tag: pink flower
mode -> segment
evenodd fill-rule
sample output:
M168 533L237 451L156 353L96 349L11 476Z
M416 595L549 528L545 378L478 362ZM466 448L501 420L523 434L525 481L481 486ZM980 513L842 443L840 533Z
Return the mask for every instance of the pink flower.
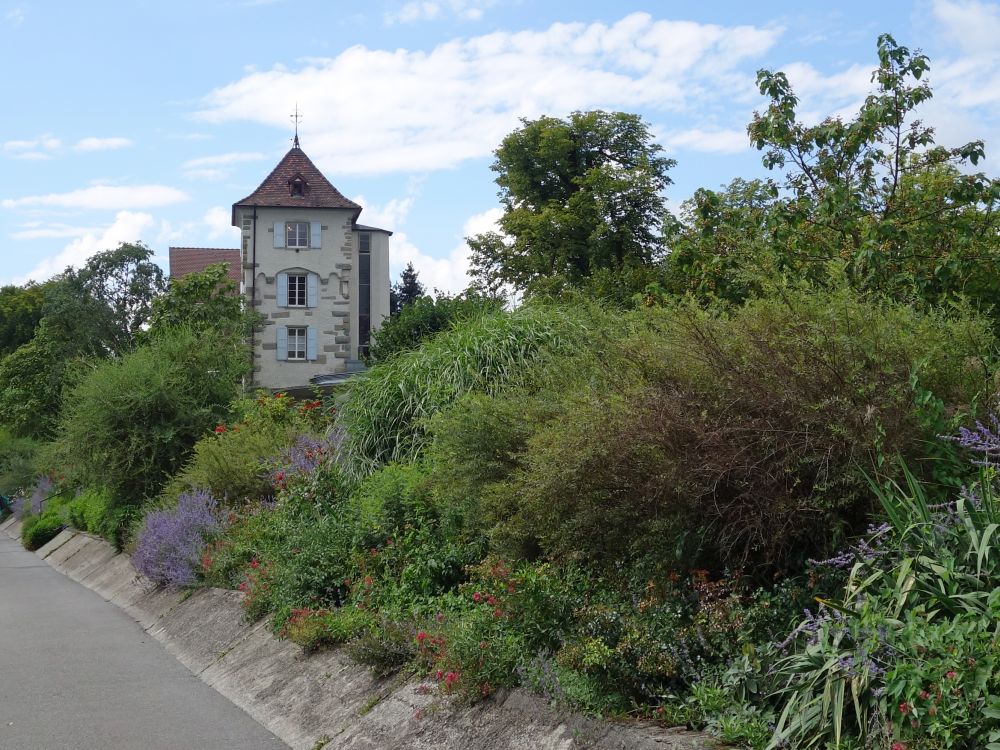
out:
M447 686L451 686L458 680L459 674L453 671L448 671L445 675L444 679Z
M910 705L906 701L899 703L899 711L905 715L909 713L911 709Z
M956 671L950 670L945 674L945 679L955 679L957 675Z
M478 592L478 591L474 593L472 598L474 602L478 603L482 600L482 596L480 592Z
M427 633L424 631L419 631L416 635L416 639L418 643L423 644L423 643L427 637Z

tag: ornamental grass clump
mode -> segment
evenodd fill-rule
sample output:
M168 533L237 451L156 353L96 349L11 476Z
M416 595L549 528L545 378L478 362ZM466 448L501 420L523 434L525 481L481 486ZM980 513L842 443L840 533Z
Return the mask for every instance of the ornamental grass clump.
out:
M173 509L152 511L146 515L132 558L134 566L138 572L158 584L177 587L189 586L196 581L202 552L209 538L220 530L216 500L206 490L197 490L179 495L177 506Z
M413 351L404 352L373 368L354 384L338 415L337 426L346 433L340 457L349 476L357 480L390 462L409 463L418 456L427 441L426 420L468 392L498 393L521 379L530 365L547 352L572 351L586 343L588 328L583 318L565 309L527 306L514 311L487 314L443 332Z

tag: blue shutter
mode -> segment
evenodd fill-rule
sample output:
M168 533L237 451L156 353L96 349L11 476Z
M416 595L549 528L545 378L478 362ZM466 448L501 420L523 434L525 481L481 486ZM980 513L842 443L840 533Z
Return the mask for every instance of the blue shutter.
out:
M288 274L284 272L277 273L276 281L277 285L277 307L288 307Z
M318 274L313 273L309 273L307 277L307 307L313 308L318 305L318 287L319 279Z
M317 359L317 330L313 327L309 327L307 330L307 352L306 356L307 360L313 361Z
M283 326L278 326L276 330L277 342L277 360L287 360L288 354L288 339L287 328Z
M321 222L310 222L310 248L318 249L322 247L321 236Z
M286 239L285 234L285 222L274 222L274 242L273 246L276 248L284 248Z

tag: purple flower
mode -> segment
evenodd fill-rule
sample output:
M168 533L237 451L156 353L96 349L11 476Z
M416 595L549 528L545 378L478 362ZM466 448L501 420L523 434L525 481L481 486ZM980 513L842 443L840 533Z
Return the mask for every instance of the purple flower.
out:
M220 523L216 513L217 502L205 489L180 495L177 506L170 510L151 511L146 515L142 530L139 535L132 561L137 571L154 582L170 586L185 586L194 583L200 555L205 546L207 538L219 530Z

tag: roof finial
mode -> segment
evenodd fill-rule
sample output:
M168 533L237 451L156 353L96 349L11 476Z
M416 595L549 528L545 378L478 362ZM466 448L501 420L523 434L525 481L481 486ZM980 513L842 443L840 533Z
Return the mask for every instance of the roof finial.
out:
M295 131L293 141L293 147L298 148L300 147L298 133L298 122L302 119L302 115L299 112L297 102L296 102L294 114L290 116L294 123Z

